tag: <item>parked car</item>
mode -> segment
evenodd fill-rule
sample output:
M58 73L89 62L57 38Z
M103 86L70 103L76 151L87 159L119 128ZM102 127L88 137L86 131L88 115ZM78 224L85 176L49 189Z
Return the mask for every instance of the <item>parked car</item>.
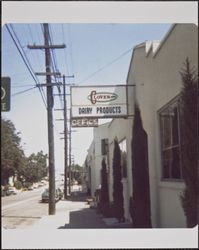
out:
M17 191L15 187L9 187L6 192L6 195L13 195L11 194L16 195L17 193Z
M43 201L41 202L49 202L49 190L47 187L42 194L41 200ZM56 188L55 193L55 201L56 201L60 200L59 192Z

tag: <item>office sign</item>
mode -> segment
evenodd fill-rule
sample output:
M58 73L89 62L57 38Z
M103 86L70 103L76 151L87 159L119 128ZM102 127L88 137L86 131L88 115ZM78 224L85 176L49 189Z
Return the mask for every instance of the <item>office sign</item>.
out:
M92 118L72 118L71 121L71 127L98 127L98 119L94 118L96 119Z
M10 83L11 81L9 77L1 77L1 111L3 112L10 111Z
M127 117L127 90L126 85L116 85L112 86L108 85L102 86L84 86L80 87L72 86L71 89L71 116L74 118L106 118L123 117Z

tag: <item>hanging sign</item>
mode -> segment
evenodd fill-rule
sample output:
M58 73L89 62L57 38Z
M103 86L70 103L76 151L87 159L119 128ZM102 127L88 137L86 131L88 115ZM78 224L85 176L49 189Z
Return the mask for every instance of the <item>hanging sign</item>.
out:
M71 121L71 127L98 127L98 119L94 118L96 119L92 118L72 118Z
M106 118L123 117L127 117L127 90L126 85L117 85L109 86L111 85L106 85L102 86L83 86L79 87L73 86L71 88L71 114L72 118Z

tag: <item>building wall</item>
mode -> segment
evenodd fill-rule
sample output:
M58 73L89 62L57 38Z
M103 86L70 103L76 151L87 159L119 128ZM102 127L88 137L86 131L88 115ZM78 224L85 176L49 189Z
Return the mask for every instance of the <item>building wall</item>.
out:
M106 123L104 124L97 126L99 127L94 128L94 141L95 153L94 157L95 163L95 170L94 168L95 176L95 182L92 188L92 195L94 195L95 190L98 189L101 183L101 175L102 161L104 156L102 156L101 149L101 140L107 138L108 138L108 124L110 123Z
M129 214L129 200L132 188L132 184L131 159L131 151L130 153L131 148L132 120L132 118L128 119L114 119L110 124L108 129L109 149L109 165L110 169L109 178L109 195L111 203L113 200L113 170L112 166L113 162L114 142L114 139L117 137L119 143L124 139L126 139L127 145L127 178L123 178L122 180L123 186L124 208L124 215L126 219L130 219Z
M184 187L183 181L164 181L161 179L162 173L160 136L159 120L158 118L160 109L174 98L180 93L182 86L182 82L179 72L182 68L187 56L190 59L191 65L198 69L198 31L197 26L190 24L178 24L172 26L170 30L162 41L146 42L136 46L133 51L132 57L127 78L127 85L135 85L128 88L128 106L129 114L132 115L134 110L134 103L137 102L140 108L143 125L148 137L148 149L149 171L151 211L152 226L164 228L173 227L186 227L186 219L180 201L180 195ZM108 124L102 125L94 129L94 146L95 150L92 165L92 195L94 195L95 189L99 187L100 181L100 176L101 162L103 158L101 154L101 139L108 138L109 142L109 151L107 158L109 173L108 177L109 185L109 193L110 201L113 201L113 176L112 169L114 142L116 136L119 143L126 138L127 142L127 178L122 180L123 184L125 218L130 220L129 207L129 199L133 192L132 187L132 171L131 148L133 117L132 116L128 119L114 119Z
M165 40L155 54L151 49L146 56L145 46L141 46L135 49L134 52L128 77L128 84L136 83L136 98L140 108L144 128L148 135L149 170L150 176L150 189L151 201L152 221L154 227L186 227L185 218L179 197L183 188L183 182L167 182L161 181L161 164L160 141L158 117L158 110L166 104L178 94L179 94L182 87L182 81L179 73L187 56L189 57L191 64L198 68L198 38L197 26L190 24L179 24L174 26Z
M92 197L94 195L95 185L96 180L94 179L96 179L95 174L96 176L95 171L95 160L94 156L95 148L94 141L93 141L90 146L88 150L88 153L86 158L88 170L88 179L90 182L90 184L88 185L90 188L91 193Z

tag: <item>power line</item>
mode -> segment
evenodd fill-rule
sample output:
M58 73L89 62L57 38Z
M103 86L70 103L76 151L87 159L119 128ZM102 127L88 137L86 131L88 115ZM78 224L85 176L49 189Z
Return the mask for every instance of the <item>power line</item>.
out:
M42 93L40 87L38 86L39 82L35 75L28 59L26 55L18 38L16 34L12 25L10 25L10 29L7 24L5 25L15 45L17 49L20 54L22 59L26 66L29 72L36 84L36 87L39 87L39 90L41 94L42 98L43 101L46 108L47 108L47 107L46 103L45 98Z
M39 62L36 64L39 64L41 66L42 65L41 62L41 58L40 58L38 53L37 52L33 54L35 59L35 61ZM33 44L34 44L35 41L33 35L32 29L30 24L28 24L28 31L29 29L31 39ZM37 31L38 33L38 28Z
M31 87L32 85L32 87L36 85L30 84L22 85L18 85L15 83L14 82L12 88L18 88ZM15 86L16 85L18 86Z
M34 86L34 87L21 91L16 93L12 95L13 97L17 95L22 94L31 90L35 89L37 86Z
M78 84L83 82L91 78L96 74L108 67L113 64L127 54L134 49L132 48L129 49L123 53L113 60L103 66L96 71L89 75L85 78L79 82L78 83Z

